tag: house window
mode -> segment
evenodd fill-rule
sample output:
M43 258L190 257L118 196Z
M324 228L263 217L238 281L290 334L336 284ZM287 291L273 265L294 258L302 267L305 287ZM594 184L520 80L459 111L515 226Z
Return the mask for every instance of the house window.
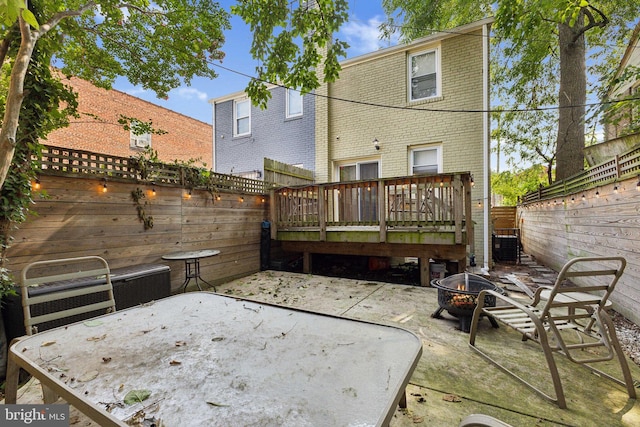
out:
M246 100L242 101L234 101L234 136L239 136L246 135L250 134L251 130L251 120L250 113L251 109L250 100Z
M422 174L436 174L442 171L441 147L434 147L430 148L413 149L410 155L411 167L411 171L413 175Z
M439 66L438 54L438 50L431 50L409 56L409 100L413 101L435 97L439 95L439 74L438 70Z
M335 215L342 221L378 221L378 204L377 187L374 186L366 188L347 188L336 194ZM378 180L380 167L378 161L368 161L349 164L340 165L338 169L339 177L339 181L368 180Z
M362 162L340 165L338 169L339 177L338 176L339 181L367 180L379 178L379 161L369 161L367 162Z
M143 149L147 148L151 146L151 133L146 133L138 135L135 134L133 128L130 131L130 148Z
M286 118L297 117L303 115L303 110L302 95L300 91L291 89L287 89L286 100Z

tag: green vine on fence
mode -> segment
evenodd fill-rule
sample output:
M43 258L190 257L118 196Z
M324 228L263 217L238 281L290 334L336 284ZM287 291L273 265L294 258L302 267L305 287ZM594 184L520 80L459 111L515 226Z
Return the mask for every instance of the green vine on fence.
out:
M148 147L137 155L129 158L129 164L138 171L142 180L148 180L150 177L150 173L154 163L160 163L157 151L151 148L152 147Z
M144 229L145 231L153 228L153 217L150 215L146 215L145 207L149 204L145 200L143 204L142 201L145 197L144 192L139 188L137 188L131 192L132 199L136 205L139 220L143 223Z
M179 171L181 183L185 189L190 190L197 189L203 189L209 193L214 201L217 193L219 193L219 188L215 184L211 171L206 168L206 164L202 163L204 167L196 167L195 165L202 162L200 158L194 159L192 158L186 161L180 160L176 160L172 163L168 163L160 161L156 150L149 147L137 155L129 158L129 165L136 170L142 180L147 182L152 181L157 178L154 172L154 167L159 165L168 166L172 169Z
M191 165L191 161L180 165L182 172L183 182L186 188L191 189L198 188L203 189L211 195L212 200L215 200L215 195L220 191L213 182L211 172L208 170L201 168L195 168Z

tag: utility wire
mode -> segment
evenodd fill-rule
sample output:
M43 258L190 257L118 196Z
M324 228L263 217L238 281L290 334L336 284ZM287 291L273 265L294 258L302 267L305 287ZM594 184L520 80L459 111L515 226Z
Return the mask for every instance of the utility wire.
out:
M310 92L309 95L336 101L378 108L384 108L396 110L437 112L448 113L520 113L546 111L583 107L587 108L614 104L620 102L627 102L640 100L640 96L622 99L574 105L560 106L553 106L530 108L495 108L487 110L483 109L445 109L417 107L397 106L349 99L326 95L319 94L315 92ZM292 90L299 90L295 88L290 88L282 84L270 82L216 63L210 62L211 66L254 80L270 85Z

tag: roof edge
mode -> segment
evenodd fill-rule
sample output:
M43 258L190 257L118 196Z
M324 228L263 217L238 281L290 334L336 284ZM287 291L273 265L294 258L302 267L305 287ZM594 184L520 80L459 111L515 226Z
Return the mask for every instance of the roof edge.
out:
M444 31L441 31L437 33L417 39L409 43L405 43L371 52L341 61L340 64L342 67L346 67L400 52L412 49L419 45L432 43L454 37L480 29L484 26L494 22L493 16Z

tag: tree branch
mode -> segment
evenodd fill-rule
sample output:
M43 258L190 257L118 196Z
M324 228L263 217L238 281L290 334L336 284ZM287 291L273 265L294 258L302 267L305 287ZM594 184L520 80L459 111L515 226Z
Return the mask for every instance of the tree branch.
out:
M7 32L5 37L0 44L0 64L4 64L7 54L11 44L15 39L14 35L15 31L18 27L16 22Z
M58 24L62 20L69 17L73 17L82 15L86 11L96 7L96 2L90 1L76 10L68 10L54 14L48 21L41 25L39 30L36 33L38 38L45 34Z
M588 20L588 24L582 27L573 37L571 43L575 43L582 35L592 28L597 27L604 28L609 22L608 17L602 12L598 9L589 4L588 8L583 8L583 13L587 16ZM595 11L599 14L602 19L601 21L597 21L597 18L590 12L589 7Z

